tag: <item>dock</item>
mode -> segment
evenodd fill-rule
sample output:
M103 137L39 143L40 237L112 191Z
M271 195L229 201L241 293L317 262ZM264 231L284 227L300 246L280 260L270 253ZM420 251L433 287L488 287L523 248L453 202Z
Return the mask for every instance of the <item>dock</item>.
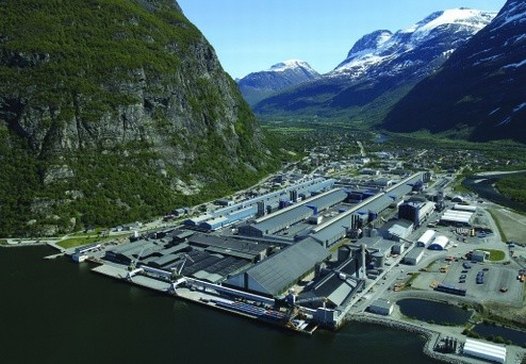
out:
M303 319L297 317L289 312L285 312L277 310L267 305L252 303L238 297L234 298L222 295L217 291L213 289L212 285L202 282L203 286L199 286L199 281L194 279L189 279L190 285L181 287L175 287L173 283L166 282L161 280L138 274L130 276L128 269L111 264L102 264L92 269L93 272L116 279L125 281L132 284L212 308L247 318L260 321L296 332L304 334L311 335L315 332L318 326Z

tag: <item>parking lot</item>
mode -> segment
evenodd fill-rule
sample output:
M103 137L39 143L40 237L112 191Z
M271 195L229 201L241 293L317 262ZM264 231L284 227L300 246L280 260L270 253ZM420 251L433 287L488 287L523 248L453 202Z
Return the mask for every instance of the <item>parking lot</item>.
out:
M520 305L522 302L524 284L517 279L517 270L500 265L485 263L475 263L458 261L451 264L447 273L442 282L443 283L467 289L467 296L481 302L490 301L515 305ZM484 275L481 280L480 276ZM479 278L477 281L477 274Z

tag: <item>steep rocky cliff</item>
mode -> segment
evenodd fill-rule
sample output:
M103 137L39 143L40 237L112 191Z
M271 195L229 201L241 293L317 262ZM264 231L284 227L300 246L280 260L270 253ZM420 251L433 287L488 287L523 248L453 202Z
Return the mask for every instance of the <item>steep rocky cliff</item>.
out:
M88 225L119 223L156 214L175 207L219 194L253 181L272 164L255 119L240 94L234 81L223 71L213 49L199 31L186 19L175 1L163 0L7 0L0 4L0 153L0 166L5 171L0 178L0 212L4 218L0 224L0 234L24 233L28 229L34 233L73 229Z

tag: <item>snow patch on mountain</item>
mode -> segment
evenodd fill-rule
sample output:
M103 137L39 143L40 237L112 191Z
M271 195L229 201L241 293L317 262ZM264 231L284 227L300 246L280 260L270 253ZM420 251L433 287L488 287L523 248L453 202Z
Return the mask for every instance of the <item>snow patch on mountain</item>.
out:
M360 78L371 69L382 65L417 49L425 43L436 37L462 32L473 35L489 24L497 13L464 8L458 8L433 13L421 21L405 29L400 30L393 34L385 29L371 33L363 37L353 46L346 59L327 75L334 77L344 76L353 79ZM443 56L448 57L456 48L451 48L441 52ZM405 66L412 66L411 62L404 61ZM404 69L399 65L395 65L397 70Z
M507 65L501 68L505 69L514 68L518 68L526 65L526 60L524 60L521 62Z
M521 25L526 22L526 3L522 0L518 0L509 3L505 11L500 13L496 19L492 28L490 32L494 32L505 26L510 25L514 26Z
M526 108L526 102L523 103L517 106L513 109L513 112L516 113L525 108Z
M486 26L496 14L497 13L491 13L493 15L474 9L459 8L455 9L449 9L437 14L441 14L439 16L415 30L419 32L428 32L441 26L444 25L454 24L481 29Z
M276 64L272 66L264 72L284 72L293 69L299 68L303 68L311 70L312 68L307 62L300 60L295 59L291 59Z

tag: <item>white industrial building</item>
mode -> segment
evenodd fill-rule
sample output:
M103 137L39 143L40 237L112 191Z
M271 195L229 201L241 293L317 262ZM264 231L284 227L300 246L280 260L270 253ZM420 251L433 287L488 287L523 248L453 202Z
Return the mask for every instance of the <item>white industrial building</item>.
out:
M476 206L470 205L466 205L456 204L455 206L454 204L453 210L471 212L476 212L477 208Z
M442 235L440 235L436 237L435 238L431 244L428 247L429 250L445 250L449 240L448 238Z
M387 235L389 239L396 241L403 239L407 239L414 229L414 225L411 221L405 220L398 220L387 229Z
M436 233L434 230L427 230L417 241L417 246L427 248L431 243Z
M467 337L463 350L464 355L469 356L488 361L498 363L506 363L506 347L505 347L468 338Z
M466 225L470 225L474 214L473 212L453 210L446 210L442 216L440 220L443 223L449 223Z

